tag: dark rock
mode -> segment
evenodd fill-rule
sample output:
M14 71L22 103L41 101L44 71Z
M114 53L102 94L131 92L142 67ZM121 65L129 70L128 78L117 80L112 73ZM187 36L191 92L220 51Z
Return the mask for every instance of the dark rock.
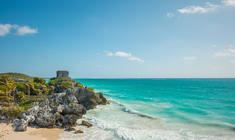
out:
M76 90L76 96L79 103L81 104L85 107L86 107L87 110L95 108L96 105L98 105L97 99L97 95L96 97L95 93L92 92L85 88L80 88Z
M16 121L15 119L13 123L14 131L26 131L27 129L28 123L23 119L18 120L20 119L16 119Z
M64 99L66 95L66 93L64 92L60 93L57 93L50 98L53 98L53 102L56 104L64 104Z
M75 93L73 89L67 89L66 91L66 95L64 97L64 104L77 103L78 103L78 101L75 95Z
M100 104L104 105L109 104L109 103L103 95L103 93L97 93L99 97L100 101L99 99L99 104Z
M84 125L88 127L88 128L92 126L92 124L88 122L83 120L82 123L82 125Z
M82 106L84 105L76 104L71 104L67 105L64 105L64 107L62 113L65 114L70 114L81 115L86 113L86 109Z
M56 120L55 119L55 115L49 112L47 111L49 110L41 110L36 117L35 122L38 126L43 127L47 127L45 128L50 127L51 127L55 124Z
M83 116L77 115L66 115L64 116L63 125L64 127L73 126L77 125L77 119L79 119Z
M75 95L78 101L78 103L82 104L87 110L92 109L94 109L97 105L101 104L103 105L108 104L108 102L104 97L102 93L96 93L92 92L86 88L74 88Z
M16 82L28 82L28 80L24 79L17 78L13 77L14 78L10 78Z
M77 130L73 133L77 134L80 133L85 133L81 130Z
M69 127L64 130L66 131L76 131L76 129L72 127Z

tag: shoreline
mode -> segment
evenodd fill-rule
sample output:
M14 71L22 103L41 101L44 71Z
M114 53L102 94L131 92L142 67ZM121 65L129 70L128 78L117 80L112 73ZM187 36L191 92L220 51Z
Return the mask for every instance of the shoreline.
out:
M54 128L49 128L51 129L45 128L36 128L28 127L27 131L22 132L18 132L14 131L11 125L13 124L9 123L10 124L0 122L0 140L12 140L16 139L19 140L57 140L61 137L59 135L64 132L64 129Z

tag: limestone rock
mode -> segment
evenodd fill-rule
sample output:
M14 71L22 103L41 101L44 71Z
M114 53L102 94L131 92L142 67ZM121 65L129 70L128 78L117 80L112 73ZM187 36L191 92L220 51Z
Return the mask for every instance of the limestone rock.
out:
M88 122L83 120L82 123L82 125L84 125L88 127L88 128L92 126L92 124Z
M69 127L64 130L66 131L76 131L76 129L72 127Z
M63 125L64 127L71 126L75 126L77 123L77 119L79 119L83 116L73 115L66 115L64 116Z
M72 88L66 89L62 91L64 92L59 93L55 93L48 96L44 101L31 103L32 108L28 109L22 116L22 119L15 119L14 124L15 131L25 131L28 125L33 125L41 127L50 128L57 126L67 128L71 128L77 124L77 120L82 118L83 114L85 114L87 110L96 108L96 106L100 104L104 105L109 103L105 98L102 93L96 93L80 85L72 80L67 80L71 82ZM68 78L68 73L60 71L56 73L58 78ZM89 127L93 125L86 121L82 121L82 125ZM83 133L83 130L78 130L74 133Z
M16 121L15 119L13 123L14 131L26 131L27 129L28 123L23 119L18 120L20 119L16 119Z
M85 133L81 130L77 130L73 133L77 134L80 133Z
M86 109L82 106L84 105L76 104L71 104L67 105L64 105L64 110L61 112L64 114L70 114L81 115L86 113Z

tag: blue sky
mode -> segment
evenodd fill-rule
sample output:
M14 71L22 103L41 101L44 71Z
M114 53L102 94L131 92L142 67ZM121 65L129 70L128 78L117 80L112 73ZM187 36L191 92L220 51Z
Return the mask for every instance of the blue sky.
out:
M50 77L55 75L55 70L69 70L72 77L85 78L138 78L165 77L169 78L182 77L235 77L235 0L123 0L42 0L38 1L34 0L0 0L0 72L19 72L34 76Z

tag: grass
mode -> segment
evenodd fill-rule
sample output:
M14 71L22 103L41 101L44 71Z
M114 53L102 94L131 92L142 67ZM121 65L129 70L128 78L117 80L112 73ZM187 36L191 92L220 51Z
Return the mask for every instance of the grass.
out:
M0 73L0 78L3 76L8 76L11 80L13 78L22 79L30 81L33 81L33 78L27 75L19 73Z
M16 106L13 106L9 107L4 107L0 108L0 115L2 115L12 118L10 117L15 118L21 118L22 114L25 112L25 108L24 107Z
M26 96L20 100L21 101L15 102L13 101L13 97L4 96L0 96L0 101L1 103L5 102L6 104L7 105L2 105L2 107L0 107L0 115L6 116L10 118L19 118L23 115L21 114L24 113L27 109L31 108L31 106L30 104L34 102L39 102L44 101L47 97L46 95L36 96L28 96L24 95ZM11 103L11 105L10 106L6 103Z
M94 89L92 88L88 88L88 90L94 93L95 93Z

